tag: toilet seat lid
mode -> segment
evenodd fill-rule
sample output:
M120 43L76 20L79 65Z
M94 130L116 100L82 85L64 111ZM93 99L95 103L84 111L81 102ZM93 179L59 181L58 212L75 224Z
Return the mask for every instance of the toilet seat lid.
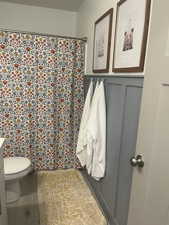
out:
M10 157L8 158L4 158L4 171L5 175L10 174L18 173L23 171L27 169L31 166L31 162L28 158L20 157Z

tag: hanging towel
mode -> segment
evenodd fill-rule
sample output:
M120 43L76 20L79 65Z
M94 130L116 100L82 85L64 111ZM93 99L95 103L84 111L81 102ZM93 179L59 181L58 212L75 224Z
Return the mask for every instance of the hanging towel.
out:
M86 146L86 167L88 174L91 174L92 168L93 156L93 152L92 139L90 134L89 136L89 132L88 127L90 122L91 124L91 114L96 103L97 99L98 96L97 91L99 87L99 82L97 81L93 96L91 104L90 112L88 120L86 126L86 138L85 142ZM93 125L93 122L92 123Z
M99 180L104 177L105 173L106 161L106 111L105 98L104 85L103 81L102 81L95 91L95 94L93 98L90 115L87 126L87 152L89 156L92 156L92 163L90 160L87 168L88 172L94 179Z
M78 138L77 146L76 150L76 154L80 162L83 167L86 165L86 128L87 122L89 118L91 103L93 92L93 81L91 81L86 98L82 115L80 127Z

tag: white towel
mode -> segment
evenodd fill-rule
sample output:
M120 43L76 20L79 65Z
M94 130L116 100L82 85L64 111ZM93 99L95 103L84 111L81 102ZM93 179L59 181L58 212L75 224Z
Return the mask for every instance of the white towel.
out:
M88 174L91 174L92 170L93 156L93 149L92 140L93 140L89 132L89 129L88 128L91 124L91 114L95 105L96 105L97 97L98 96L97 91L99 87L99 82L97 82L96 85L92 100L91 105L90 113L89 116L86 126L86 167ZM93 125L93 122L92 123Z
M79 132L77 145L76 152L77 156L79 159L82 166L85 166L86 164L86 139L87 141L86 134L86 128L87 122L89 118L91 103L93 92L93 82L91 81L86 98L82 115L80 127Z
M104 84L102 81L99 86L96 89L93 97L90 115L87 126L87 152L88 158L87 156L88 163L86 167L87 167L88 172L94 179L99 180L104 177L105 173L106 161L106 108L105 101Z

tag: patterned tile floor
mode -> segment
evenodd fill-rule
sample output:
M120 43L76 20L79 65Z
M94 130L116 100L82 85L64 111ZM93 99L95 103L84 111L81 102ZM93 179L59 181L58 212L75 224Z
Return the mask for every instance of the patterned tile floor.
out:
M71 169L72 170L60 170L49 172L39 172L37 176L38 186L38 198L40 214L40 225L107 225L106 220L98 206L88 187L79 171Z

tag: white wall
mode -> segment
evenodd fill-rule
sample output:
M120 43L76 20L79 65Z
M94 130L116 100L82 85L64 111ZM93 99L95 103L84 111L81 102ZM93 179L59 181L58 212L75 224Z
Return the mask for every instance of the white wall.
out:
M97 19L102 16L105 12L111 8L114 8L113 22L112 39L111 46L111 50L110 67L109 74L113 74L112 71L113 57L114 37L115 29L116 11L116 7L118 0L85 0L83 4L81 6L78 12L77 21L77 35L80 37L84 37L85 35L88 39L86 67L86 74L92 74L93 54L93 49L94 29L94 24ZM143 75L143 73L137 73L137 75ZM133 74L136 75L136 73ZM125 75L127 74L122 74Z
M93 54L93 48L94 28L94 24L96 20L100 17L108 10L113 7L114 8L115 8L116 2L118 0L85 0L83 4L81 6L78 12L77 21L77 33L79 37L84 37L84 36L88 38L87 47L86 67L86 74L92 74ZM112 66L112 55L114 54L111 54L110 65L111 64ZM114 11L114 17L113 22L115 18L115 9ZM112 32L114 32L114 25L113 28ZM111 49L111 53L112 53L112 47ZM110 72L111 74L111 69Z
M76 36L76 31L77 13L60 10L45 8L41 7L27 6L19 4L15 4L3 2L0 2L0 28L28 31L35 32L47 33L60 35L71 36Z

